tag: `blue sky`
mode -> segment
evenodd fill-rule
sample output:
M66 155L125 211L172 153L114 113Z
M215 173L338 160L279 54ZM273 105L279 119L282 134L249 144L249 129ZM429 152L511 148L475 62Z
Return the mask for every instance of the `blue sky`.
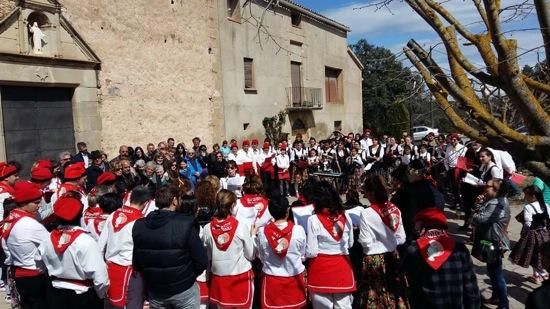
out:
M352 31L348 37L348 42L353 43L362 38L367 39L370 43L391 49L394 53L399 53L408 40L413 38L426 47L437 45L440 41L433 30L410 8L403 1L395 0L390 6L391 12L386 9L376 10L372 8L357 9L372 0L294 0L297 2L326 16L334 19L350 27ZM535 64L537 59L544 60L543 48L528 51L542 46L542 40L538 31L527 30L523 31L511 31L505 35L517 39L519 48L518 54L525 53L519 57L520 64ZM482 30L479 17L472 2L468 0L451 0L443 4L459 19L469 25L469 29L473 32L478 32ZM512 30L538 28L536 17L533 13L524 18L503 25L503 30L508 31ZM481 66L482 61L474 48L466 48L464 53ZM444 47L439 44L435 49L434 56L437 60L445 60ZM520 3L524 0L502 0L502 7ZM540 53L537 58L537 51Z

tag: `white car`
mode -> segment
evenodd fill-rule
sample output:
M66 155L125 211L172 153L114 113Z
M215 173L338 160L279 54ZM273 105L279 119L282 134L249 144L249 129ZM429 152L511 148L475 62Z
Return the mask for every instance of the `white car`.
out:
M416 126L412 128L413 137L414 141L418 141L423 139L424 137L430 133L434 133L436 136L440 134L439 133L438 129L431 128L426 126Z

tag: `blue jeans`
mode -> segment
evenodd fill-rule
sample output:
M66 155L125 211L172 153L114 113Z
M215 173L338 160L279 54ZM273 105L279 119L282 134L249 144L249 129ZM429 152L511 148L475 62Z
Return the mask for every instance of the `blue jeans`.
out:
M150 295L150 309L192 309L199 308L200 302L200 295L198 285L195 283L188 289L178 294L173 295L167 298L158 298L153 295Z
M497 296L499 301L498 309L499 308L505 309L509 308L509 304L508 299L506 282L504 277L502 260L500 256L495 262L491 264L487 263L487 272L490 278L492 287L493 295Z

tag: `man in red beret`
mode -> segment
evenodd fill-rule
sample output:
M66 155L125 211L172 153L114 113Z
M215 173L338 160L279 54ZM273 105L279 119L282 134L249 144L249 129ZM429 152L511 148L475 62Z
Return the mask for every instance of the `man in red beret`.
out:
M132 270L134 244L132 237L132 231L135 221L143 217L142 211L151 198L149 189L144 186L137 186L131 191L130 198L130 206L125 205L121 208L113 212L106 220L98 242L101 250L105 255L110 283L108 291L108 296L109 304L105 308L123 308L132 309L143 308L144 300L143 296L144 292L143 282L141 274Z
M13 198L14 188L13 188L16 182L19 178L19 164L14 162L0 162L0 219L4 219L4 201L7 199Z
M464 244L456 241L447 233L447 219L444 212L436 207L424 209L418 212L414 219L416 228L421 236L407 248L404 253L403 261L411 292L410 300L411 308L480 308L480 294L469 251Z
M243 176L250 175L251 171L253 174L253 161L251 158L249 153L250 149L250 141L248 140L244 140L242 144L242 149L237 152L237 155L235 160L237 164L238 168L238 173Z
M248 156L252 161L255 175L259 175L260 173L260 166L262 162L260 157L262 152L258 147L258 143L259 143L257 139L253 139L251 143L251 147L248 152Z
M238 145L235 141L235 143L231 143L230 149L231 151L227 156L227 161L237 161L237 155L239 151Z
M105 297L109 282L106 265L99 247L92 237L80 225L82 215L83 205L78 199L71 197L60 197L53 206L54 212L60 224L49 236L44 238L39 248L41 263L47 268L51 281L48 294L48 303L51 308L58 308L103 309L103 298Z
M76 191L82 195L81 201L83 204L85 210L88 206L88 203L86 194L84 190L87 176L85 167L83 162L77 162L69 165L65 167L64 174L64 180L57 191L52 197L52 204L55 204L56 200L63 196L65 194L70 191Z
M50 169L47 168L40 165L36 165L31 171L31 177L30 181L38 186L41 190L43 194L40 207L38 211L39 213L38 220L43 220L48 217L53 213L53 210L51 202L51 197L53 193L48 187L54 177Z
M49 234L42 224L35 219L42 199L42 192L36 184L24 181L16 183L14 187L14 199L17 205L10 213L4 221L2 228L2 235L4 248L6 251L7 258L4 264L12 266L14 272L15 282L17 290L20 296L20 302L21 308L48 308L46 301L46 292L48 284L46 277L36 264L35 257L37 254L39 245L43 240L48 238Z

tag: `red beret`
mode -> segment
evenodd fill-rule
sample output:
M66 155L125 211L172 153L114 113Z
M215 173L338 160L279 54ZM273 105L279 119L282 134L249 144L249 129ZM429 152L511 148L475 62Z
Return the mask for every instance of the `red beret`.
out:
M263 145L263 149L269 149L271 145L270 144L269 142L265 142Z
M116 176L114 173L110 172L103 172L97 179L97 183L98 185L102 185L110 182L114 182L116 180Z
M16 173L18 170L17 166L9 164L5 162L0 162L0 180L4 179Z
M34 168L42 167L43 168L51 169L51 161L49 160L47 160L43 159L45 160L40 160L35 163Z
M35 201L41 198L43 194L38 185L27 181L22 181L16 183L14 187L14 198L17 204L23 204L29 202Z
M250 146L250 141L248 140L243 140L242 145L245 146Z
M53 212L57 217L66 221L71 221L75 219L78 215L82 213L83 206L81 202L77 199L72 197L66 197L64 196L56 201L53 207Z
M365 134L367 132L369 132L370 134L371 130L370 128L365 128L364 130Z
M414 223L423 227L430 226L447 226L447 217L443 211L434 207L423 209L418 212L414 218Z
M231 148L238 148L238 144L236 143L232 143L231 146Z
M53 179L53 175L49 169L41 166L37 166L31 170L31 178L32 180L41 181L45 181Z
M279 145L279 149L284 151L287 150L287 145L284 143L280 143Z
M253 144L251 145L258 145L259 143L258 139L253 139L251 143Z
M71 164L65 168L64 175L64 179L67 180L75 180L80 178L86 175L86 170L83 162L77 162L72 164Z
M460 140L460 137L458 133L453 133L450 135L450 139L454 139L452 138L459 140Z

